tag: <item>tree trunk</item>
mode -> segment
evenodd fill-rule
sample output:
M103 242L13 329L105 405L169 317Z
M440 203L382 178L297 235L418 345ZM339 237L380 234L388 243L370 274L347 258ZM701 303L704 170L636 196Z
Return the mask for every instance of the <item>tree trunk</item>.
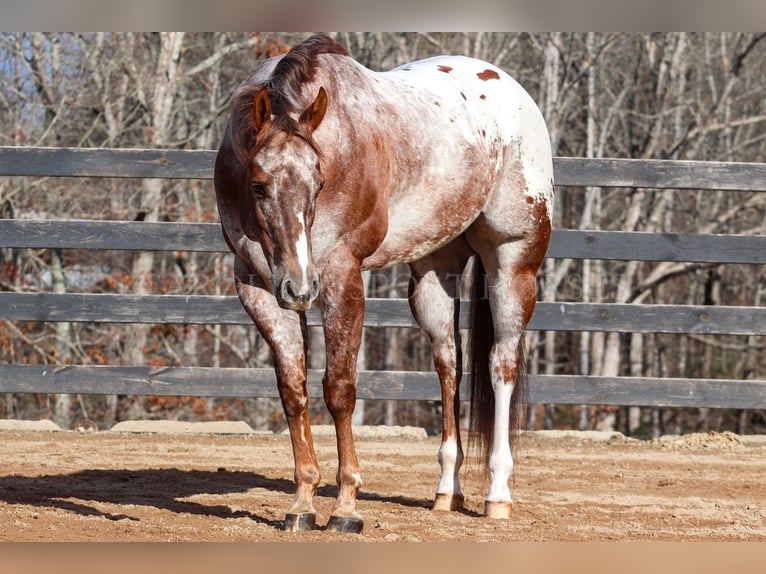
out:
M56 364L65 364L70 360L71 326L69 322L56 322L55 326L56 338ZM70 394L61 393L55 396L54 409L54 422L65 430L71 428L71 415L72 399ZM52 292L58 294L66 293L66 286L63 268L63 255L61 250L55 248L51 253Z
M644 372L643 350L644 336L642 333L632 333L630 341L630 376L637 377L643 376ZM627 434L632 435L641 425L641 407L628 407L627 426Z
M152 99L149 103L151 112L151 126L149 130L149 143L152 147L161 148L167 144L171 126L174 99L175 100L184 33L160 33L160 49L153 79ZM139 209L134 219L149 222L158 222L162 203L163 181L159 179L145 179L142 183ZM136 295L151 294L153 281L152 272L155 257L153 252L146 251L134 254L131 273L132 283L132 293ZM134 325L127 342L126 359L129 365L137 366L146 364L148 336L152 325L144 324ZM108 417L115 422L118 417L118 398L114 395L107 397Z

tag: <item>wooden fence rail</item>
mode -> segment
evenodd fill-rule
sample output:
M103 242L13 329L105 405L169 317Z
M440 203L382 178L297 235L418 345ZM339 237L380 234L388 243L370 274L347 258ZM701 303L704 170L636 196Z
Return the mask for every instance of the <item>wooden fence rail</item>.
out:
M0 318L8 320L54 322L137 323L249 325L253 324L236 297L201 295L146 295L71 293L63 294L2 292L0 296ZM529 326L531 330L627 332L722 335L766 335L766 307L595 303L571 303L539 302ZM369 327L417 327L406 300L368 298L366 304L365 325ZM308 326L321 326L318 309L313 308L306 313ZM468 302L460 307L460 328L468 328Z
M0 364L0 392L193 395L198 396L278 396L271 369ZM119 294L0 292L0 320L57 322L217 324L252 325L235 297L168 295L133 296ZM689 407L766 408L766 381L537 375L530 378L530 401L566 404L602 404ZM570 303L540 302L529 327L534 330L766 335L766 307L745 307ZM218 224L66 220L0 220L0 247L107 250L228 252ZM556 258L685 262L697 264L766 264L766 236L566 230L554 230L547 257ZM0 147L0 177L24 176L47 177L211 179L215 151L22 148ZM646 160L554 158L556 185L766 192L766 164ZM391 371L364 371L359 374L359 398L440 400L438 380L433 372ZM417 327L405 300L368 299L365 325L372 327ZM309 373L309 394L321 398L321 372ZM309 325L319 325L319 315L314 308L307 314ZM461 306L461 325L467 328L467 305Z
M218 223L161 223L89 220L0 220L0 246L15 248L42 248L151 251L228 252ZM651 261L678 261L708 263L741 263L766 264L766 236L662 233L570 230L553 230L547 257L557 258L590 259Z
M0 147L0 176L82 177L151 178L176 179L212 179L216 150L167 150ZM554 177L557 185L564 186L636 187L653 188L725 190L738 191L766 191L766 163L756 163L655 160L559 158L554 158Z

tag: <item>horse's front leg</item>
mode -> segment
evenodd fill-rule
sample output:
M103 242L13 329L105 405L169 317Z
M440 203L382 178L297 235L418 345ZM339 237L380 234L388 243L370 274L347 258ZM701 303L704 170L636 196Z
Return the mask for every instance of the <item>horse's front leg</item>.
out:
M359 262L351 257L342 258L337 256L332 258L332 264L322 271L321 305L327 357L326 371L323 383L324 400L333 419L336 432L339 463L337 475L338 495L326 528L334 531L359 533L363 527L363 520L355 510L357 493L362 484L359 465L354 446L351 422L356 399L356 363L362 337L365 303L365 295Z
M235 265L237 291L245 309L254 321L260 332L272 349L280 396L290 433L295 466L294 478L296 485L295 497L286 515L284 529L293 531L310 530L316 528L316 511L313 505L313 498L320 481L320 474L309 425L304 338L305 316L280 308L262 277L237 258Z

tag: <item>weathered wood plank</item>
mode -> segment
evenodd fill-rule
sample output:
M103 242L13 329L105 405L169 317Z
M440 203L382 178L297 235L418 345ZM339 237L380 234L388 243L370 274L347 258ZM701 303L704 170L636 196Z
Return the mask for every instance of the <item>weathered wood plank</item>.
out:
M40 248L170 251L228 252L219 223L167 223L81 220L0 220L0 246L15 248ZM547 256L557 258L657 261L683 261L688 262L766 264L766 236L685 234L636 232L563 230L554 230Z
M701 407L751 409L762 409L766 403L766 380L693 379L638 377L613 377L538 375L530 378L529 403L544 403L672 407Z
M276 380L272 369L217 369L201 367L132 367L29 365L1 364L0 369L0 392L13 392L154 395L219 397L262 397L277 398ZM745 408L766 409L766 381L735 380L561 376L538 375L529 378L529 403L628 405L639 406L680 407ZM431 372L363 371L359 373L357 397L365 399L406 400L441 400L437 375ZM312 369L309 373L308 390L313 399L322 399L322 371ZM467 385L463 385L461 399L468 401Z
M15 293L0 292L0 319L52 322L142 323L252 325L251 321L242 308L237 297L217 296L90 294ZM718 334L741 335L766 335L766 307L600 304L538 302L529 327L533 330ZM365 325L372 327L417 327L405 299L367 299ZM321 326L318 308L312 308L307 314L308 325ZM461 328L468 328L469 304L461 305Z
M0 147L0 176L108 177L212 179L216 150L99 149L68 148ZM753 191L766 191L766 163L708 162L702 161L567 158L556 157L554 161L554 179L559 186L639 187L650 188L709 189Z
M223 296L149 295L70 293L64 294L0 292L0 319L49 322L141 323L252 325L252 321L246 314L237 297ZM308 312L309 324L316 326L321 325L318 312L315 307Z
M559 157L554 159L554 181L561 186L641 187L646 188L692 189L742 191L766 191L766 163L720 162L675 160L603 159L568 158Z
M102 177L131 178L195 179L212 179L216 150L113 149L22 147L0 147L0 176Z
M237 297L223 296L148 295L71 293L62 294L44 293L23 293L1 292L0 297L0 316L5 319L50 322L142 323L197 324L217 323L227 325L252 325L251 321L244 311Z
M642 304L596 304L539 302L528 328L535 330L578 331L635 332L680 334L687 333L701 334L766 335L766 307L699 306Z
M553 258L591 259L635 261L671 261L705 263L731 263L762 264L766 263L766 236L738 235L723 235L601 231L554 230L546 257Z
M0 220L0 246L15 248L33 248L107 250L167 251L229 252L219 223L187 223L145 222L98 220Z

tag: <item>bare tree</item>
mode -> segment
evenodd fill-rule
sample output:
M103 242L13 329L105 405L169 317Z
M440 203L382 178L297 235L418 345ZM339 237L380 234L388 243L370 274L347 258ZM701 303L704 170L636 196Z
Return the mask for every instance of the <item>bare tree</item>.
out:
M537 100L548 123L555 156L763 161L766 156L765 33L531 33L340 32L334 34L362 63L378 71L440 53L458 53L486 59L508 70ZM1 144L100 147L215 148L223 133L232 90L251 73L258 59L283 52L307 34L169 33L0 34L0 138ZM4 327L3 361L262 366L270 361L268 349L252 328L219 326L22 325L8 322ZM603 376L668 374L681 377L760 377L766 366L760 338L631 334L530 332L531 372L555 374L563 370ZM548 260L540 276L540 299L569 301L763 305L762 269L746 266L660 262ZM0 288L232 294L228 255L195 253L93 254L79 251L1 250ZM557 189L554 228L660 232L764 234L766 198L763 194L637 189ZM213 221L217 218L212 190L201 182L11 178L0 182L0 209L4 217L38 217ZM552 407L530 411L530 426L618 427L627 432L659 432L663 429L718 428L724 415L715 412L581 407L580 412ZM413 329L368 331L366 367L432 369L427 341ZM58 415L159 416L182 408L181 401L160 407L148 400L63 397L51 407ZM397 404L396 419L438 424L438 404ZM279 424L274 401L246 402L254 424L273 427ZM367 419L394 421L393 408L366 403ZM726 423L744 429L761 415L744 411L727 417ZM94 278L86 287L73 285L77 269L89 269ZM6 397L6 410L31 407L32 399ZM313 336L309 358L320 365L321 339ZM207 413L229 404L222 400L206 404ZM372 276L370 290L385 295ZM389 293L404 294L400 286L389 285ZM405 270L386 271L404 278Z

